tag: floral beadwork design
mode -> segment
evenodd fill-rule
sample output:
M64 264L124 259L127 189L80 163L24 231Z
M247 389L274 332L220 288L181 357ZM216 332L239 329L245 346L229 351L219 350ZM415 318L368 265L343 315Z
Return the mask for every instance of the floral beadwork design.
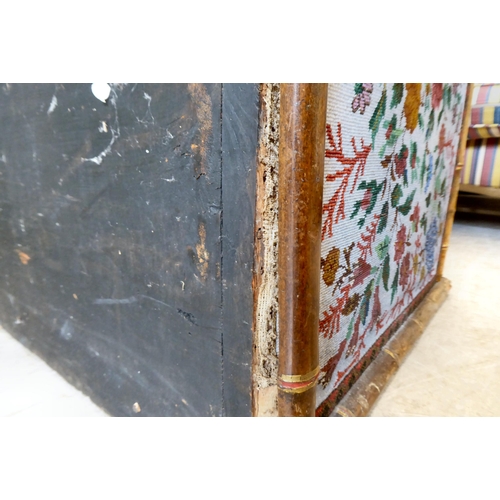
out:
M366 107L370 105L371 101L371 94L373 91L373 83L363 83L361 84L356 84L355 89L356 96L354 98L352 102L352 111L355 112L359 110L361 115L365 113Z
M429 284L435 274L454 168L466 90L466 84L330 84L327 114L321 272L320 347L320 371L318 389L318 405L337 388L363 357Z

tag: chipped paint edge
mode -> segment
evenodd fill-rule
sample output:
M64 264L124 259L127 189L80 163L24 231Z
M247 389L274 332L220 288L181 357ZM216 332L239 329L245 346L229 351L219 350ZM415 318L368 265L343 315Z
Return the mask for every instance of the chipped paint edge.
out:
M279 83L261 84L260 91L259 145L257 159L256 203L254 244L255 257L253 287L254 291L254 314L253 371L252 375L253 389L252 403L254 416L277 416L277 385L278 363L277 351L278 335L278 184L279 117Z

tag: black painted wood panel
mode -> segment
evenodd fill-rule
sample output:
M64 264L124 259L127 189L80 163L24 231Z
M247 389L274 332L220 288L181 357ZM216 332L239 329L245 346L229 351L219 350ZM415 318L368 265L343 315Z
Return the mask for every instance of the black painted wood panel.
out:
M253 300L252 279L254 251L253 236L255 205L255 197L259 112L259 86L255 84L224 84L222 95L223 124L222 131L222 166L223 222L222 226L223 280L223 339L224 397L226 414L233 416L251 416L251 380Z
M249 369L251 345L249 301L253 210L251 173L255 122L255 88L246 87L248 111L235 111L235 105L227 103L234 117L241 116L234 135L221 124L221 85L142 84L114 85L106 105L95 98L89 84L53 85L2 85L0 92L0 320L2 326L113 415L155 416L222 415L224 405L228 414L249 414ZM232 287L233 301L241 304L227 323L235 322L235 314L242 314L242 330L224 328L221 264L227 280L238 280L238 287ZM244 170L241 190L231 174L221 191L221 129L228 132L228 163ZM222 200L233 210L237 202L229 191L233 185L235 197L245 192L242 220L226 214L227 225L221 235ZM226 393L235 402L223 403L223 368L228 378ZM238 152L238 135L245 137L242 152ZM222 361L223 329L227 364ZM246 126L253 130L247 139ZM222 240L226 259L223 265Z

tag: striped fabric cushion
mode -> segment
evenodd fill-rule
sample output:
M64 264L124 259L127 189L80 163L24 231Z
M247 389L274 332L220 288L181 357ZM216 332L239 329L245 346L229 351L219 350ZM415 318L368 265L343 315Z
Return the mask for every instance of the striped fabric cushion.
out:
M475 84L473 90L472 98L471 121L469 132L469 139L483 139L491 137L500 137L500 84Z
M491 138L500 138L500 125L494 125L490 126L483 126L469 127L468 138L473 140Z
M468 140L467 145L465 163L464 167L462 171L461 183L480 186L500 188L500 143L498 137L478 140Z

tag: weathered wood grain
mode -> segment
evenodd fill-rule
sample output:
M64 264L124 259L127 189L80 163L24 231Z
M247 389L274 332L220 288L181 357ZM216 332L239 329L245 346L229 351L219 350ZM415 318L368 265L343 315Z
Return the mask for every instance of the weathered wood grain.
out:
M222 184L223 214L222 227L223 327L223 352L225 412L229 416L252 416L251 393L253 296L252 288L254 253L254 230L256 186L256 175L259 117L259 88L257 84L223 84L222 93Z
M0 319L2 326L113 415L222 415L221 252L221 85L114 85L106 105L94 98L89 85L13 85L0 87ZM234 239L237 248L243 241Z

